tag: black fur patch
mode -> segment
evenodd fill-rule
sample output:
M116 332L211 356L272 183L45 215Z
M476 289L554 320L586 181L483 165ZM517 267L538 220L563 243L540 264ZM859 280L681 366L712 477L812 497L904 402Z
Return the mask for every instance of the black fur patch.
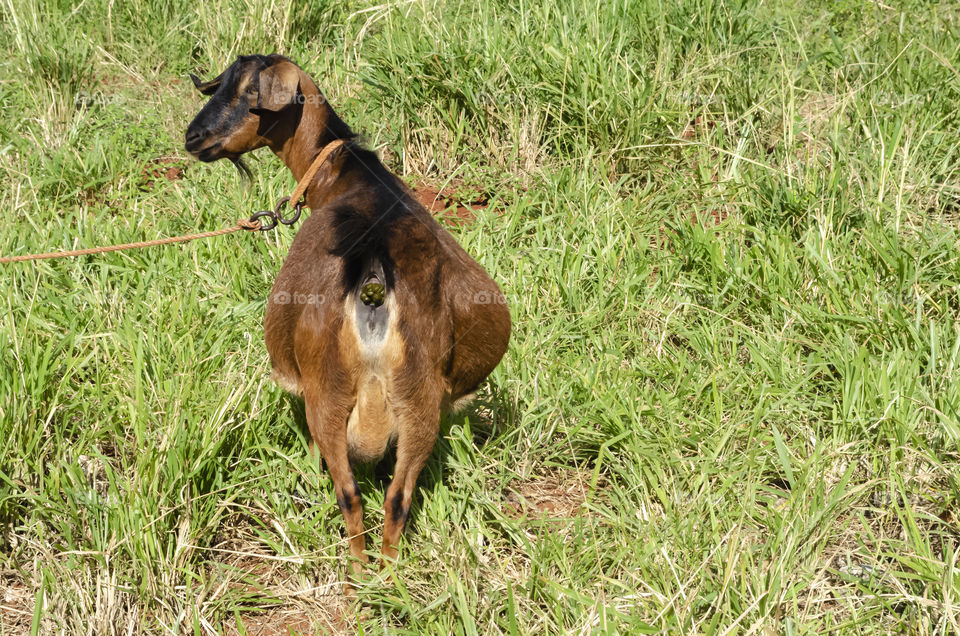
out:
M336 497L339 507L345 512L349 512L352 510L354 501L360 499L360 489L355 479L354 478L352 485L344 488L342 492L337 493Z
M335 246L330 252L344 259L344 276L343 285L345 290L353 289L362 283L367 273L367 263L374 258L382 264L385 288L390 289L394 286L393 270L394 266L388 251L388 242L392 229L389 219L385 217L379 220L370 217L351 206L341 206L332 211L335 236Z
M253 177L252 173L246 165L241 159L242 158L236 157L238 158L232 159L233 163L238 170L241 175L248 184L252 183Z
M391 507L392 520L398 524L405 523L407 517L409 512L409 507L404 508L403 503L403 495L402 491L397 491L391 501L392 506Z
M394 264L391 259L388 247L395 231L398 220L412 213L409 196L392 173L380 162L375 153L362 147L354 138L340 150L344 160L340 175L366 184L372 202L362 211L351 205L344 205L332 210L334 233L334 246L331 250L332 254L343 258L345 264L343 285L346 291L356 288L367 273L366 268L370 262L377 261L382 265L385 285L390 290L394 285Z

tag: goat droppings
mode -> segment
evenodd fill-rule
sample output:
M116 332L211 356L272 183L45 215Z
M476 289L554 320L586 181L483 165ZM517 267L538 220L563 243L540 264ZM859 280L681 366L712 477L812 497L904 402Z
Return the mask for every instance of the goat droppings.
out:
M385 294L383 285L379 283L368 283L361 289L360 299L363 303L369 306L378 307L383 304Z

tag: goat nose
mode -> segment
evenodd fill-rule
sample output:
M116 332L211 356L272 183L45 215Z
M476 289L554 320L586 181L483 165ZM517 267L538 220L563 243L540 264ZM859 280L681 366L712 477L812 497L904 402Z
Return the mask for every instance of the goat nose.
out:
M185 139L187 147L198 144L205 136L205 131L200 128L189 128L186 133L186 139Z

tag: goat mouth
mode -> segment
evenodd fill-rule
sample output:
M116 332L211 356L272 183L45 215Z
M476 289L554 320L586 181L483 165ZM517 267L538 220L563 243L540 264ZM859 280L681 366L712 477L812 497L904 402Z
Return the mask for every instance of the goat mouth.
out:
M189 153L197 159L204 162L211 162L223 157L216 152L222 147L222 143L218 141L206 147L202 148L192 147L188 144L185 148Z

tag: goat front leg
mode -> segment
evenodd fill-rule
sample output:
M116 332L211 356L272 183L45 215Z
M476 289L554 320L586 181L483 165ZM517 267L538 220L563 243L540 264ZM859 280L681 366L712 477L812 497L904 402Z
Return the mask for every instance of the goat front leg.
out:
M337 501L344 518L350 552L353 559L351 566L354 575L359 575L368 559L365 553L365 536L361 495L349 462L346 430L348 410L321 399L319 392L305 390L305 398L307 421L311 434L316 446L326 463L332 479Z
M397 545L406 523L418 477L433 449L439 428L440 410L439 400L419 399L415 401L399 401L393 406L398 423L398 438L394 476L385 494L385 519L383 536L381 570L387 559L396 560L398 555Z

